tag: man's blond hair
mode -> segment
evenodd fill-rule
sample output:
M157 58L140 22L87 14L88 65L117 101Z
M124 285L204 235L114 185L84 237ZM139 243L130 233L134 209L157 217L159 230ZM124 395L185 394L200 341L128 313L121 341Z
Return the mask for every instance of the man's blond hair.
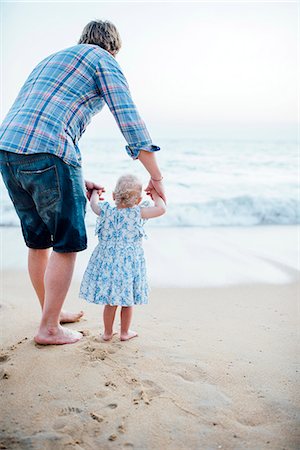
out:
M121 47L121 39L118 31L114 24L108 21L94 20L87 24L84 28L80 38L78 44L90 44L97 45L111 53L111 54L116 55Z

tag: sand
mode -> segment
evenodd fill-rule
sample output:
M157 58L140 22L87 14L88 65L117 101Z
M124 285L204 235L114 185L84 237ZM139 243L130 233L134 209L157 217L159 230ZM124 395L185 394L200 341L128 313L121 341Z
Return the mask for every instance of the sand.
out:
M231 283L221 286L195 286L152 287L149 305L135 308L133 327L140 336L128 342L120 342L117 334L109 344L98 340L101 329L101 307L78 301L79 278L75 276L67 301L67 308L77 310L84 306L85 318L70 327L84 332L84 338L77 344L54 347L36 346L31 338L39 322L40 311L27 275L21 263L13 269L7 264L1 267L1 303L2 347L0 361L0 374L2 414L0 448L15 449L148 449L168 450L191 449L295 449L300 448L299 419L299 401L296 386L300 368L297 364L297 338L299 286L294 269L287 259L279 263L289 281L272 282ZM9 245L19 245L17 236ZM24 258L22 247L17 258ZM273 270L280 270L277 261ZM210 248L206 238L205 249ZM148 267L155 276L155 269Z

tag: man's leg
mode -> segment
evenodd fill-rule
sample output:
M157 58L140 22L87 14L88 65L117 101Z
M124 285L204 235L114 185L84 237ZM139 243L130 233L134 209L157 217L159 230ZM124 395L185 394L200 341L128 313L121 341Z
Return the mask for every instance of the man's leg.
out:
M76 252L68 253L60 253L53 251L49 259L45 272L44 284L45 290L45 294L42 318L39 330L35 337L35 341L40 344L64 344L73 343L81 339L82 335L81 333L62 327L59 323L60 312L71 282L76 256Z
M45 294L45 287L44 282L45 274L47 266L49 259L50 249L33 249L29 248L28 257L28 269L31 281L40 302L42 310L43 309ZM83 315L83 311L76 313L72 313L61 311L60 316L60 323L69 323L78 321Z
M48 262L50 249L33 249L29 248L28 255L28 270L31 281L39 300L42 309L43 309L45 292L44 283L44 277L46 269Z
M52 245L56 251L52 251L48 263L46 252L31 252L29 258L29 271L32 282L43 307L42 321L38 332L35 338L36 342L43 344L61 344L75 342L81 338L81 334L61 327L59 323L61 309L70 284L74 267L76 252L84 250L86 246L86 234L84 220L86 201L82 177L81 169L70 166L55 156L50 154L21 155L0 151L0 166L3 179L21 222L23 235L26 245L30 248L48 248Z

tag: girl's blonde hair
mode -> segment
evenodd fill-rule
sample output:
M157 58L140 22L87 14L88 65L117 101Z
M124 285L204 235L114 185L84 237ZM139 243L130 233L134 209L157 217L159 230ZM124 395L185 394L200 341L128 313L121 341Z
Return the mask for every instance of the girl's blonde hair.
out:
M133 175L128 174L120 177L117 182L116 186L114 190L115 202L117 206L122 205L126 207L133 207L142 194L142 183L137 177Z

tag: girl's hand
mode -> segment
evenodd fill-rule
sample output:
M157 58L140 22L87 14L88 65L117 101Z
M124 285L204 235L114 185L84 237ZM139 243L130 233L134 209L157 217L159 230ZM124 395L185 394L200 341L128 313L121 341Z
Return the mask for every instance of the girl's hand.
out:
M104 188L100 189L93 189L91 192L89 201L91 202L89 203L93 203L97 204L99 201L99 200L103 201L105 199L102 197L102 193L105 192Z
M147 195L149 195L153 201L157 198L161 198L159 194L158 194L154 188L150 188L152 189L148 192L147 191Z
M99 200L104 200L104 197L102 195L104 191L105 193L105 189L103 188L99 189L98 188L97 192Z
M164 201L166 203L165 189L164 188L162 181L156 181L151 178L150 179L149 183L145 190L146 194L151 196L152 200L153 198L152 190L153 191L155 191Z

